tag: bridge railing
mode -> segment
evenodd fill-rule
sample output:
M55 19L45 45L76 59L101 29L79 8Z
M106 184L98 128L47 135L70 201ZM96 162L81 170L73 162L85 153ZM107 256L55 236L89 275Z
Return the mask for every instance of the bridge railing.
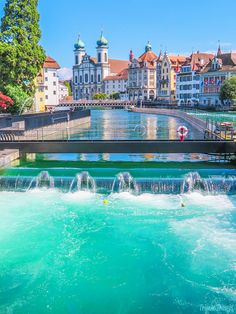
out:
M113 129L109 128L105 130L100 130L83 127L77 127L69 128L71 127L61 128L53 128L53 127L27 131L27 132L20 130L14 130L8 131L4 130L0 130L0 142L9 141L35 141L60 140L68 141L89 140L145 140L177 140L179 139L177 131L172 129L157 130L153 131L141 125L137 125L132 129L126 129L123 127ZM196 135L190 131L185 141L200 140L204 140L204 136L198 133ZM206 129L208 136L205 136L205 140L219 140L223 139L216 135L214 136L210 133L211 131Z

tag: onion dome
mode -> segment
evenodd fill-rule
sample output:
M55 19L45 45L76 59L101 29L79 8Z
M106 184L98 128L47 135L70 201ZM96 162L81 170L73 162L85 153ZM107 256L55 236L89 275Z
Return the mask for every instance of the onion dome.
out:
M81 40L80 35L79 35L77 43L76 42L74 46L75 50L84 49L85 49L85 43Z
M101 32L101 35L97 42L97 46L100 47L105 47L103 46L107 47L108 45L108 40L103 36L103 32Z
M145 47L145 51L147 52L152 50L152 46L149 40L147 44Z

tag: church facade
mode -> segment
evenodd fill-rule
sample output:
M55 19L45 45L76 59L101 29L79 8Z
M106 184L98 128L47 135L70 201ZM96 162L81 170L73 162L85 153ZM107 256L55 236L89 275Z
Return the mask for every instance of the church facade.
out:
M78 40L74 47L74 56L73 77L73 96L75 100L84 99L92 99L95 94L100 93L105 93L104 79L107 77L116 75L126 68L128 67L129 61L123 60L118 60L110 59L108 54L109 50L108 43L107 39L103 36L103 32L98 40L96 50L97 54L94 58L87 54L84 43L79 36Z

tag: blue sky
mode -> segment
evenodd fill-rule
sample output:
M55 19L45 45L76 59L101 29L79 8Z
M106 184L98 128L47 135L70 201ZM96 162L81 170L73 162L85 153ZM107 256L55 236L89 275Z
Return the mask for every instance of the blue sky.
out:
M151 0L146 1L141 0L39 0L39 10L41 17L42 38L41 42L48 54L57 60L62 67L70 68L73 63L73 47L79 32L85 44L89 55L95 55L96 42L102 28L105 36L109 41L109 51L110 57L115 58L128 59L129 49L133 49L135 56L139 56L144 50L146 42L150 40L154 50L157 54L160 49L166 50L170 53L183 54L191 53L192 50L209 51L216 51L219 38L224 51L236 50L236 29L235 22L236 0L199 0L195 1L187 0L171 0L167 1ZM0 0L0 16L2 16L5 0Z

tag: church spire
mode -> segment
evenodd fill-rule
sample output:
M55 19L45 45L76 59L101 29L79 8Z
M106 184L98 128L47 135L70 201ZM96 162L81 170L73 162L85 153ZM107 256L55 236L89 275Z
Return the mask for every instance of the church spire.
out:
M220 43L220 42L219 40L219 44L217 52L217 57L220 57L222 54Z

